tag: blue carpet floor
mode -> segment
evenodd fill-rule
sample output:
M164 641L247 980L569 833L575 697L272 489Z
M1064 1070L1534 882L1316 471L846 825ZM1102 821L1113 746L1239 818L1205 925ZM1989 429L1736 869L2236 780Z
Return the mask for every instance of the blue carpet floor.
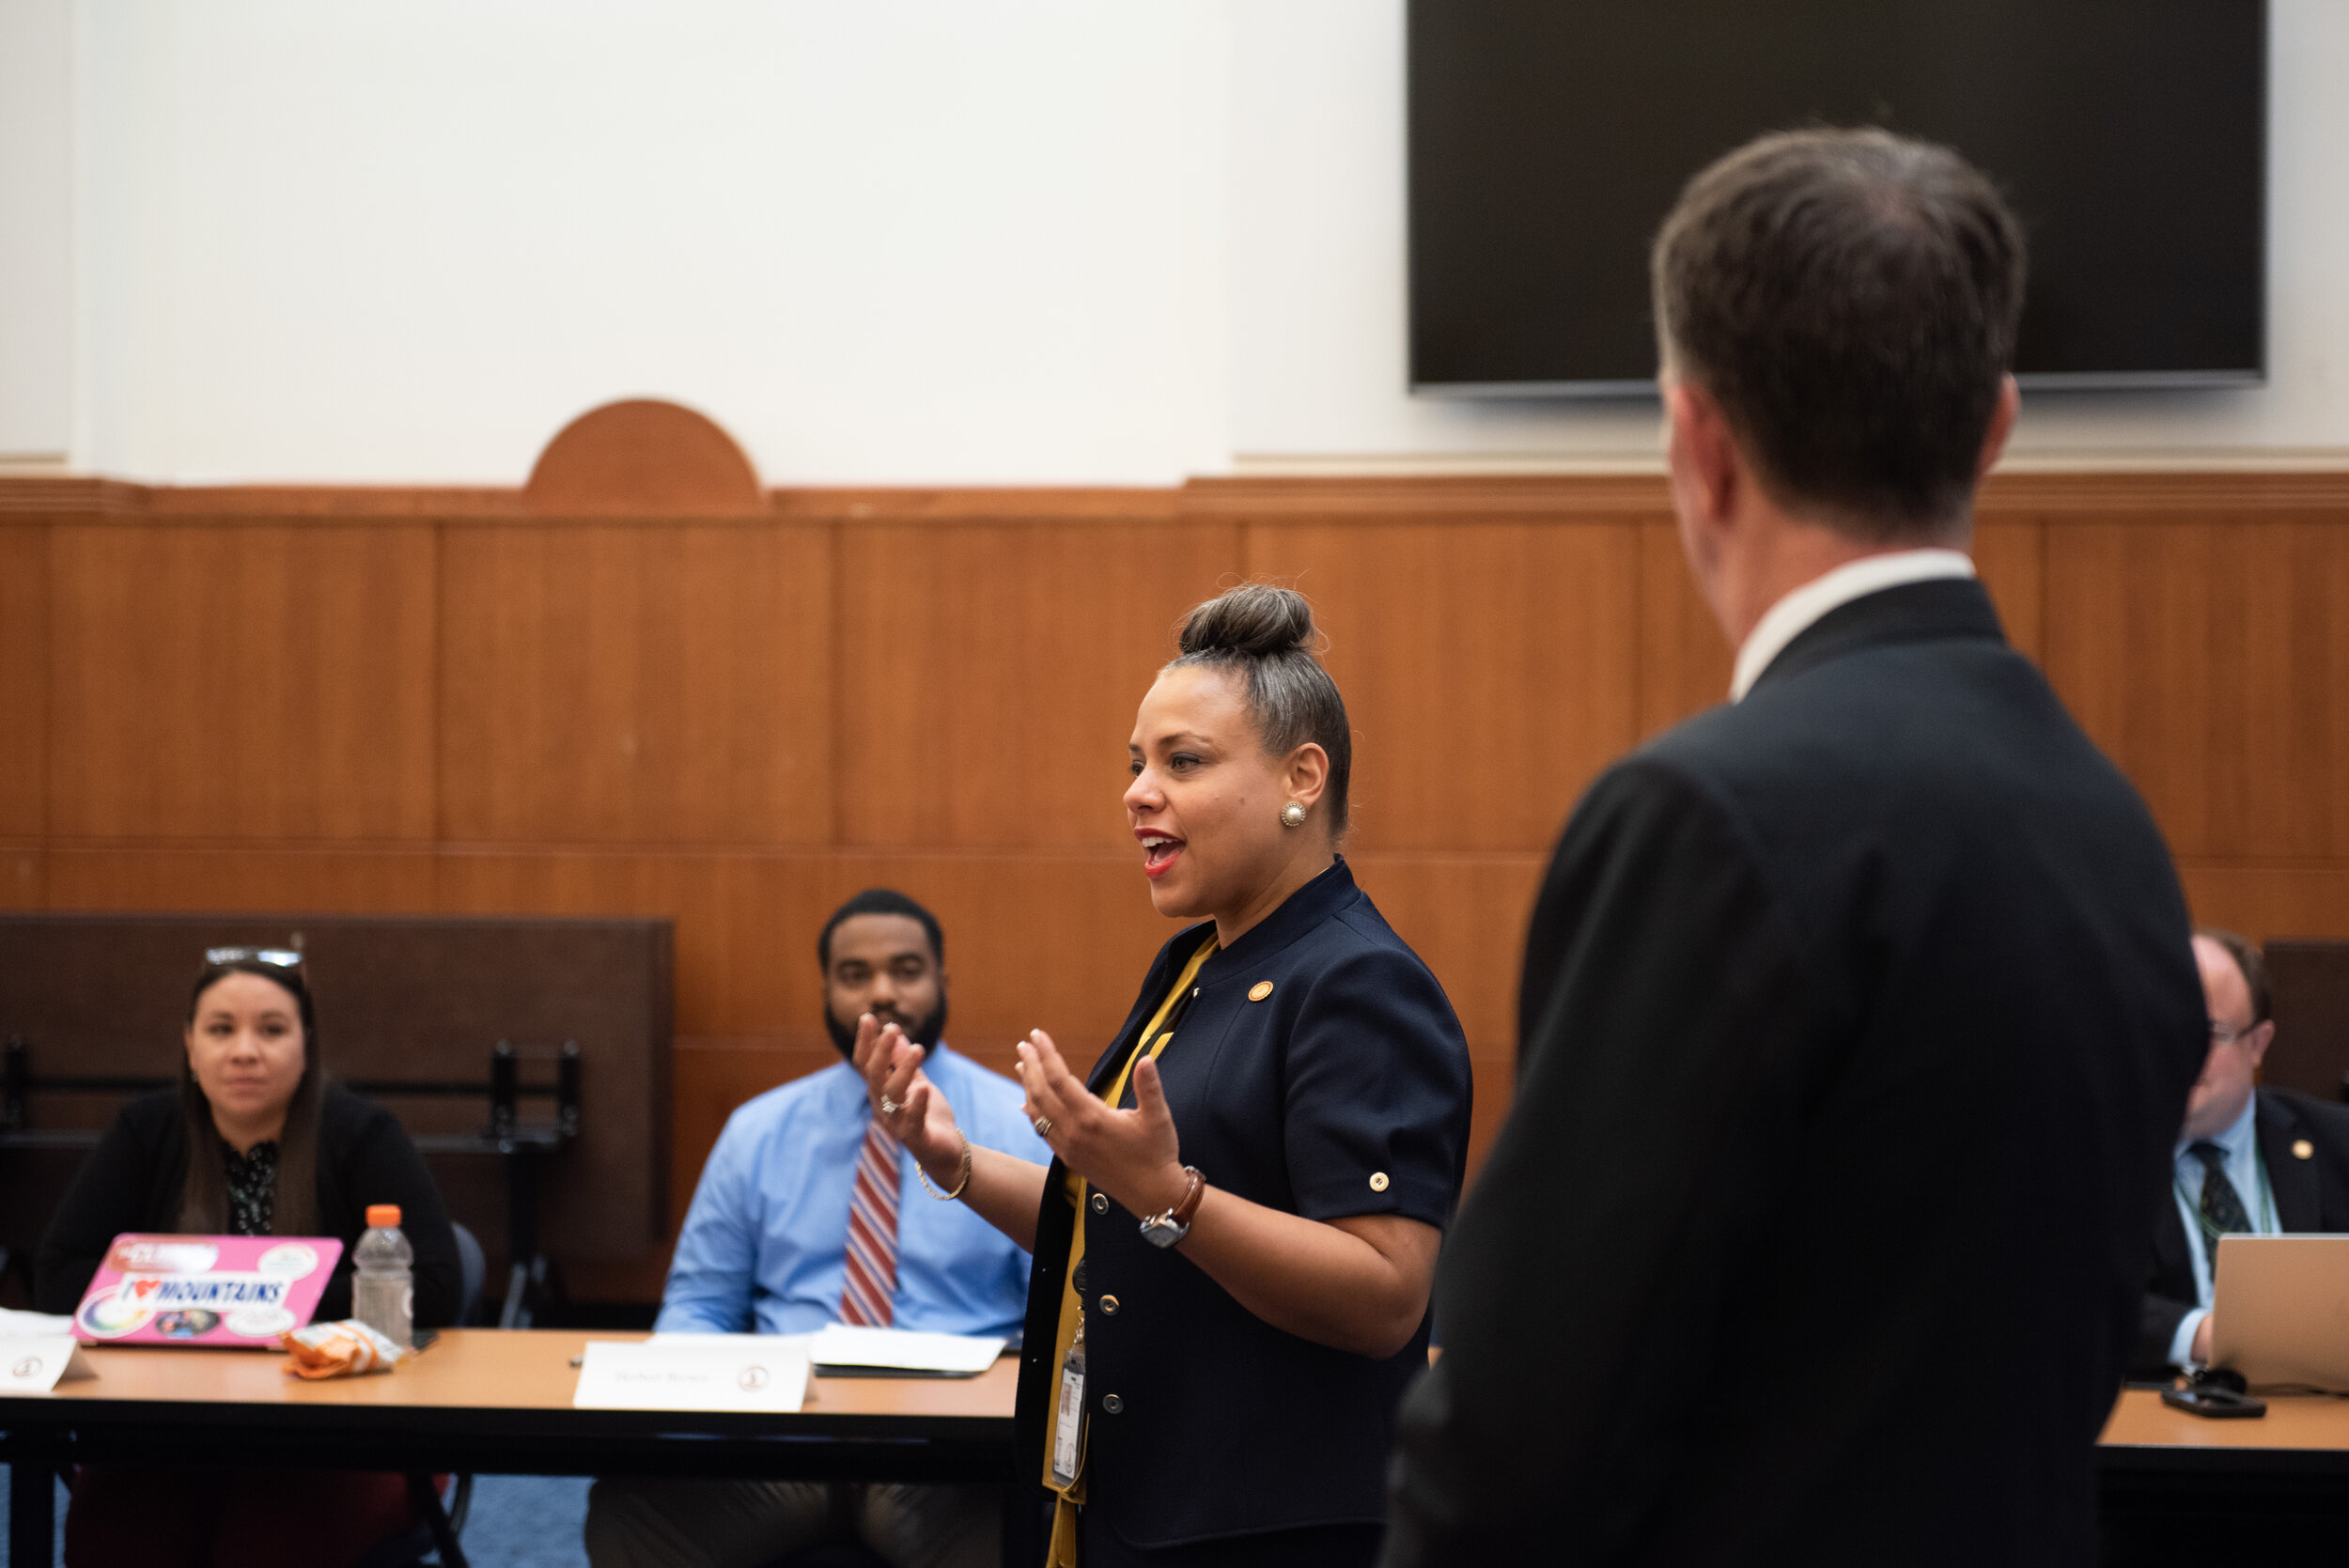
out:
M586 1479L478 1476L460 1544L473 1568L584 1568L587 1560L581 1542L590 1482Z
M581 1543L589 1483L586 1479L485 1476L477 1478L461 1544L474 1568L583 1568L586 1560ZM6 1563L8 1492L0 1484L0 1563ZM60 1553L66 1496L60 1484L56 1503Z

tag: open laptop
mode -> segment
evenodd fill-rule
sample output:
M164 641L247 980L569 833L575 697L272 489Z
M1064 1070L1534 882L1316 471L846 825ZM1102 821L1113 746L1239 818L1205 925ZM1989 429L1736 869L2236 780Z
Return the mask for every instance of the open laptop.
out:
M72 1319L75 1336L85 1343L148 1343L277 1349L281 1334L308 1323L339 1260L343 1245L335 1238L123 1234L113 1240Z
M2212 1364L2237 1372L2253 1387L2302 1387L2334 1392L2349 1392L2349 1234L2230 1235L2219 1238L2213 1312Z

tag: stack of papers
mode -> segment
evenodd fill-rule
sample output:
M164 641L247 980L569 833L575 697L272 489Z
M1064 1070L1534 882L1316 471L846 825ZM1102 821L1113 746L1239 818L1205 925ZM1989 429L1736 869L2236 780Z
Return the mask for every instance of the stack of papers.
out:
M988 1370L1003 1352L1006 1341L996 1337L976 1337L833 1324L826 1327L810 1338L810 1356L820 1371L851 1374L972 1377Z

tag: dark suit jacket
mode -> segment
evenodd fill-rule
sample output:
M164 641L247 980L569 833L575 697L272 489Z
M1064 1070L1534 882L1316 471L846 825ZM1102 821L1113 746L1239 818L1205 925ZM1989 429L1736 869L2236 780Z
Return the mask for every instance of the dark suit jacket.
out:
M1159 1062L1183 1158L1221 1191L1316 1220L1391 1212L1441 1226L1452 1218L1465 1170L1471 1079L1463 1032L1436 978L1383 920L1341 860L1200 970L1195 1000ZM1087 1310L1087 1526L1143 1549L1310 1526L1378 1521L1395 1408L1412 1374L1426 1364L1427 1325L1395 1356L1376 1359L1310 1343L1257 1318L1176 1249L1160 1250L1139 1236L1139 1218L1099 1194L1087 1209L1081 1296ZM1058 1389L1055 1332L1075 1216L1056 1160L1047 1177L1034 1252L1018 1407L1019 1453L1041 1475L1048 1410ZM1207 924L1182 932L1160 952L1124 1026L1089 1078L1095 1093L1104 1093L1183 965L1215 929ZM1114 1315L1097 1310L1108 1295L1119 1300Z
M2096 1548L2092 1449L2134 1343L2153 1210L2207 1031L2184 904L2165 846L2137 794L2071 722L2034 666L2009 648L1979 583L1944 580L1880 591L1828 613L1783 650L1744 702L1700 714L1608 771L1575 811L1538 899L1525 955L1518 1097L1453 1233L1436 1294L1446 1353L1406 1401L1392 1495L1388 1562L2090 1563Z
M2324 1101L2292 1090L2257 1091L2254 1119L2257 1150L2268 1177L2279 1222L2285 1233L2349 1233L2349 1107ZM2132 1362L2132 1376L2158 1380L2171 1375L2168 1353L2181 1319L2198 1304L2185 1226L2170 1190L2164 1189L2153 1235L2153 1263ZM2295 1145L2309 1147L2306 1158L2295 1155Z
M330 1081L321 1103L316 1193L321 1233L341 1239L344 1250L313 1319L331 1322L350 1316L355 1244L366 1229L365 1208L373 1203L397 1203L413 1256L413 1325L434 1328L453 1323L459 1305L460 1265L452 1223L435 1182L399 1122L380 1106ZM36 1269L36 1303L39 1311L69 1314L74 1311L114 1236L128 1232L168 1233L176 1228L187 1167L186 1130L176 1090L131 1099L78 1171L43 1236Z

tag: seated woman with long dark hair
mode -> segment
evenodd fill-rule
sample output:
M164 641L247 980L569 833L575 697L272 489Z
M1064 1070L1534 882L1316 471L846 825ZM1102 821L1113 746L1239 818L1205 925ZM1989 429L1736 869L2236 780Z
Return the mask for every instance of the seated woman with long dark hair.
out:
M311 998L296 954L229 948L211 952L190 997L179 1087L131 1100L82 1165L45 1234L37 1265L36 1304L46 1312L73 1312L114 1236L127 1232L334 1236L345 1250L315 1316L323 1322L351 1315L352 1253L371 1203L397 1203L414 1256L413 1325L423 1328L452 1323L459 1307L460 1264L447 1208L411 1139L388 1111L324 1079ZM76 1478L67 1522L67 1560L81 1564L345 1563L415 1522L399 1475L84 1466Z

